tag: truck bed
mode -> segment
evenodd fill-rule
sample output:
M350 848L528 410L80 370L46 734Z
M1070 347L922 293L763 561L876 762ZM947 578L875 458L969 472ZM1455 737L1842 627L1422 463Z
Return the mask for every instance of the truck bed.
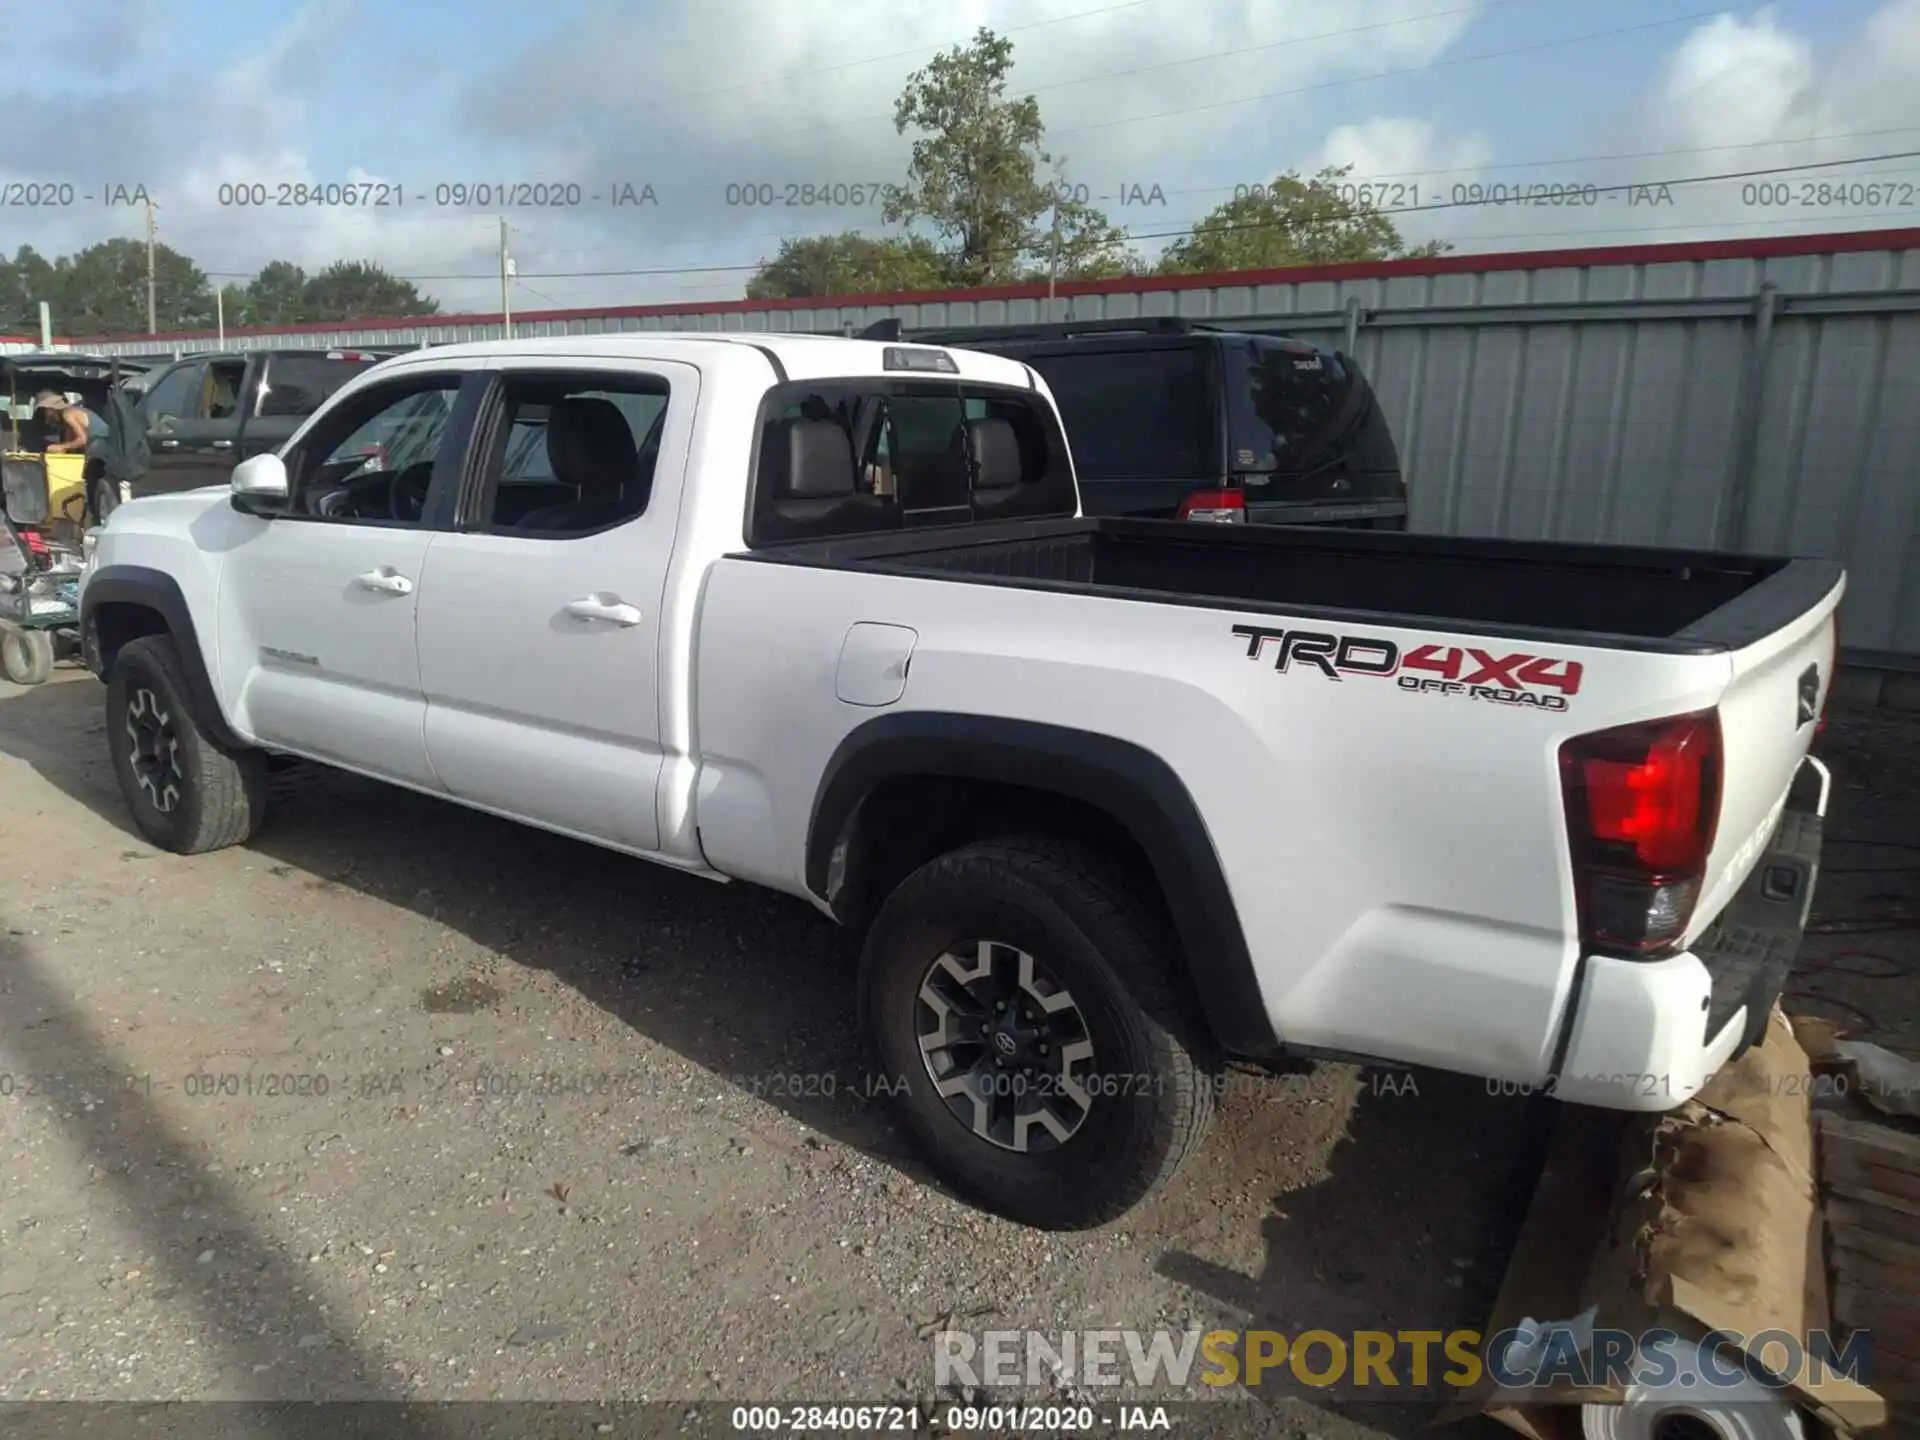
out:
M1298 527L1249 527L1109 518L1084 518L921 530L779 545L752 552L752 559L1095 594L1160 603L1211 605L1308 617L1347 618L1361 613L1383 623L1425 626L1448 623L1485 634L1568 639L1670 653L1708 653L1741 647L1783 627L1827 596L1845 573L1839 563L1719 553L1509 541Z

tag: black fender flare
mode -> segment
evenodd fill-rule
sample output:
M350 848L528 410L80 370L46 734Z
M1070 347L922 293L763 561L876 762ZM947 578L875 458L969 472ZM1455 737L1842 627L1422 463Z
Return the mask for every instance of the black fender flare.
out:
M220 706L189 607L177 581L164 571L135 565L107 565L86 579L78 623L85 656L103 681L106 677L106 657L98 631L100 606L125 603L156 612L173 638L188 676L196 717L218 743L229 749L253 748L232 731Z
M882 715L860 724L834 750L816 792L807 838L806 881L815 896L827 898L834 855L866 796L886 781L921 776L978 780L1019 786L1083 802L1108 814L1131 834L1148 858L1168 903L1200 1006L1218 1044L1231 1055L1269 1057L1280 1048L1266 1010L1242 927L1212 837L1189 790L1165 760L1141 746L1111 736L1037 722L958 713L918 711Z

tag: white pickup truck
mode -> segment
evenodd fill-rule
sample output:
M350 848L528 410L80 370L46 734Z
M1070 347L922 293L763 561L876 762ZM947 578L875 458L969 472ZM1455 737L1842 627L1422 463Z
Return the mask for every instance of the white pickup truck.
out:
M105 684L111 755L138 827L157 845L187 854L245 842L262 821L267 758L303 756L705 876L775 887L863 931L862 1024L906 1124L949 1178L998 1211L1043 1227L1083 1227L1116 1218L1168 1179L1201 1140L1226 1060L1296 1053L1447 1068L1593 1105L1654 1111L1678 1105L1757 1035L1797 950L1814 884L1827 776L1807 754L1832 681L1843 570L1826 562L1366 532L1081 518L1070 457L1047 387L1019 361L960 350L816 337L704 333L452 345L384 361L347 384L281 448L238 466L230 486L130 502L101 531L81 588L84 653Z

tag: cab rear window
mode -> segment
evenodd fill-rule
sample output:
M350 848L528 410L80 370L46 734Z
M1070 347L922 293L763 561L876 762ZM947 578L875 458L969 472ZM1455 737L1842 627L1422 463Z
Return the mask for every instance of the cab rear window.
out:
M1052 413L1031 391L931 379L877 379L792 383L772 390L762 410L748 538L751 544L1000 519L1071 516L1078 506L1067 446Z

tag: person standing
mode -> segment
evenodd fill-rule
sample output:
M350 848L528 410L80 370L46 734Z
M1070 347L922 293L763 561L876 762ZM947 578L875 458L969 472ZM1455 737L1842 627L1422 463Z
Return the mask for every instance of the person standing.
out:
M47 454L82 452L92 458L101 455L101 448L111 432L107 422L85 405L69 401L65 395L51 390L41 392L34 400L35 409L46 417L58 439L50 439L43 448Z

